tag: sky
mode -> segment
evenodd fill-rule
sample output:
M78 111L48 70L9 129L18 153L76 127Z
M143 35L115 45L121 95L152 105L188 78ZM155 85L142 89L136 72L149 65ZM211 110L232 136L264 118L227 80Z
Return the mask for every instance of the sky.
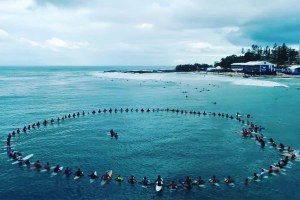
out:
M249 49L253 43L262 46L268 45L272 47L274 43L280 44L284 43L295 48L299 49L300 25L300 0L294 0L160 0L0 0L0 66L14 65L41 66L89 65L112 66L174 66L178 64L197 63L205 63L212 64L224 57L234 54L239 55L242 48Z

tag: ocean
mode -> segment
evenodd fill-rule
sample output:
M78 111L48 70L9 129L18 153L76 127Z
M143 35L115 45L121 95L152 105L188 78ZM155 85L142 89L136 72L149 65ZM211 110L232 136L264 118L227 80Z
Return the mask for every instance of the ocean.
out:
M300 162L294 161L278 174L262 178L260 182L250 182L248 186L243 185L244 179L280 160L280 152L267 143L265 148L261 148L254 139L241 137L241 129L249 127L235 120L237 111L242 115L242 119L264 127L262 133L266 141L272 137L276 142L300 150L299 122L300 110L299 102L300 92L300 78L247 78L198 73L138 73L104 72L111 69L122 70L144 69L144 67L0 67L0 134L3 151L0 155L0 200L31 199L199 199L270 199L274 200L285 199L300 199L299 187L300 175ZM51 173L11 164L13 163L5 153L5 142L8 134L19 127L21 132L10 140L14 149L21 152L23 156L34 154L30 161L40 160L43 164L49 162L51 166L58 165L71 168L74 173L79 167L86 175L78 180L65 176L61 173L51 178ZM153 181L161 174L166 184L173 180L178 183L188 175L194 180L200 175L206 182L205 187L194 186L191 190L183 189L172 191L166 188L160 193L155 192L155 187L142 188L140 184L131 185L126 181L132 174L139 182L144 176ZM96 170L100 176L108 169L113 169L113 179L102 187L99 179L91 184L87 175ZM50 121L53 117L54 122L22 133L23 126L46 120ZM235 179L235 187L224 184L223 179L230 175ZM220 181L220 186L213 186L207 182L214 174ZM235 119L210 115L214 112L232 115ZM118 139L111 138L109 132L112 129L118 133ZM123 183L117 183L113 180L119 175L124 177ZM70 115L71 117L57 122L57 118ZM73 112L81 115L73 118ZM113 111L103 113L104 109ZM171 112L173 108L180 112ZM146 69L157 69L155 66ZM245 117L250 113L250 118Z

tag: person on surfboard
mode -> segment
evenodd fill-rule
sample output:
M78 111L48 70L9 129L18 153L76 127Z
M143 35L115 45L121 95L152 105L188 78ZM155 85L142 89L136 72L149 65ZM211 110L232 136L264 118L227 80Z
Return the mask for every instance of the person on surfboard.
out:
M122 182L123 181L123 177L121 175L117 175L119 176L115 179L117 182Z
M102 176L103 181L104 180L108 180L110 178L107 172L105 172Z
M93 174L88 175L91 179L95 179L99 177L94 173L96 172L91 173Z
M187 188L187 189L191 189L192 187L192 180L188 177L190 176L187 176L185 181L183 182L183 186Z
M53 169L54 173L58 173L62 170L60 170L60 166L58 164L54 169L54 171Z
M82 171L81 171L79 167L78 169L75 173L75 177L76 176L80 177L84 175Z
M72 174L72 172L70 168L68 167L67 166L64 172L65 175L68 176Z
M200 175L196 181L196 184L199 185L203 185L205 182L201 177Z
M230 184L230 183L234 183L234 181L232 177L230 176L228 176L228 177L224 179L225 183Z
M38 160L34 163L34 167L37 169L39 169L43 166L41 165L39 160Z
M173 181L167 186L171 189L178 189L178 186L175 181Z
M131 184L135 184L137 182L134 176L132 174L131 176L128 180L129 183Z
M210 180L211 183L217 183L218 181L215 175L214 174Z
M145 186L147 186L151 183L150 182L147 178L146 176L145 176L140 183Z
M48 171L50 171L50 165L48 161L44 166L44 170L45 169Z

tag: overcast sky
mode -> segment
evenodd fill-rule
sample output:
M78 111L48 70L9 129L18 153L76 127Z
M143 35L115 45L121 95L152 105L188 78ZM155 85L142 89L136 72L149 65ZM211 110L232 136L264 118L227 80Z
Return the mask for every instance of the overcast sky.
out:
M180 0L0 0L0 65L122 65L164 66L185 63L207 63L211 64L223 57L233 54L240 54L242 47L249 48L253 43L261 46L285 43L298 49L300 32L300 0Z

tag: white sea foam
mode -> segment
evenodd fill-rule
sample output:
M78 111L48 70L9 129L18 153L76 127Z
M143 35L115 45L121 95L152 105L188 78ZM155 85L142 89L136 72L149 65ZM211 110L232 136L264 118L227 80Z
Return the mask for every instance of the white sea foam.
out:
M141 80L160 80L164 81L185 82L201 82L206 81L204 82L211 81L230 82L236 85L252 86L263 87L289 87L289 86L273 81L257 79L248 78L248 79L237 77L220 76L216 75L209 74L189 73L132 73L112 72L92 72L87 75L99 78L118 79Z
M237 79L233 81L233 84L238 85L252 86L269 87L288 87L288 86L277 82L271 81L262 80L254 79Z

